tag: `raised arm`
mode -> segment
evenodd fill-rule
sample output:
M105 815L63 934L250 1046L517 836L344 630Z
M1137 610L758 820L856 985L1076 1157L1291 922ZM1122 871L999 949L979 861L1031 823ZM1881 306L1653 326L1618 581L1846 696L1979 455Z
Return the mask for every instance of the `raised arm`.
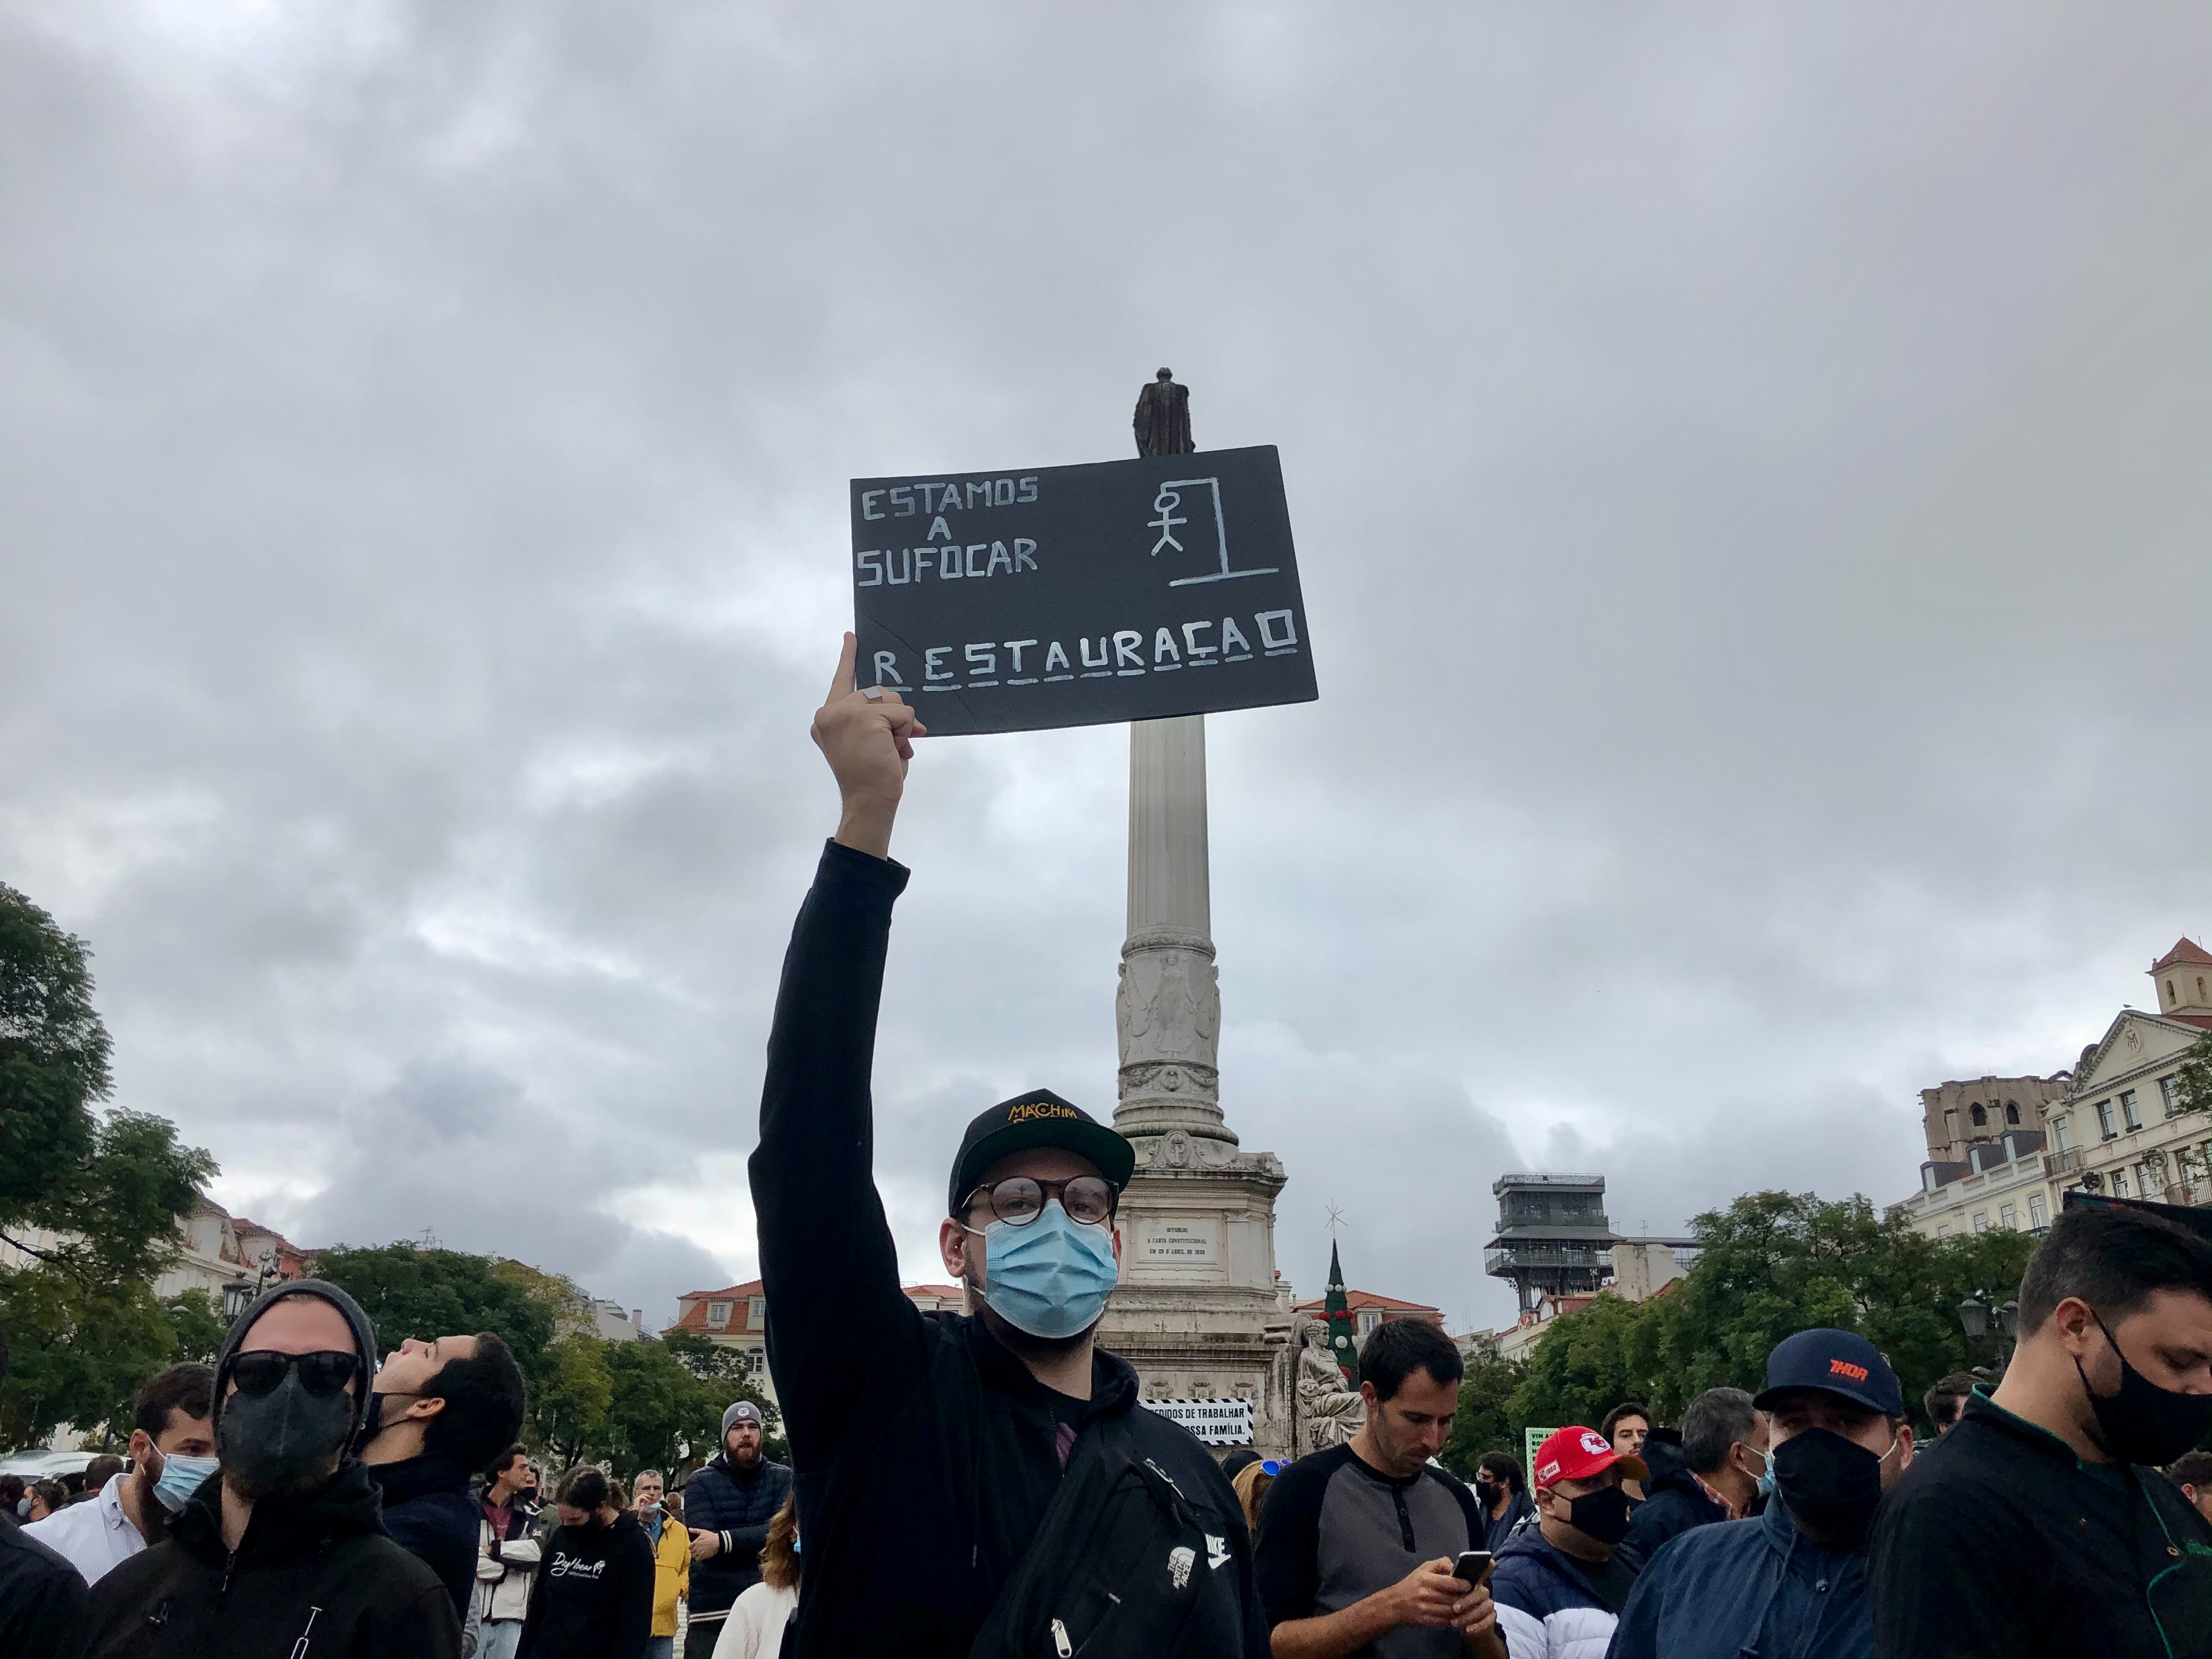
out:
M886 854L919 721L893 691L871 698L853 687L854 637L847 634L829 697L815 715L812 734L838 782L842 810L836 839L826 848L787 949L769 1047L759 1144L749 1164L769 1320L769 1353L795 1461L804 1468L823 1468L841 1451L845 1434L866 1423L876 1395L898 1388L921 1343L921 1317L900 1291L896 1253L872 1178L872 1059L892 907L908 874Z

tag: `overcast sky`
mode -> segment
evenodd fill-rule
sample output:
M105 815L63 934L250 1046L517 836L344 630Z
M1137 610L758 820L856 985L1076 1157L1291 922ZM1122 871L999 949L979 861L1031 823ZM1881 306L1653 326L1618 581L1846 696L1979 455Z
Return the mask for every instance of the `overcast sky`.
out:
M1277 1259L1302 1295L1319 1291L1333 1203L1353 1283L1499 1323L1511 1294L1480 1272L1498 1174L1527 1165L1603 1171L1616 1226L1668 1231L1753 1188L1899 1199L1917 1185L1920 1086L2070 1065L2179 936L2211 930L2208 520L2212 520L2212 13L2201 4L1717 6L879 5L21 0L0 21L0 872L92 943L123 1104L168 1115L222 1164L217 1197L310 1244L421 1234L558 1269L663 1322L678 1295L757 1271L745 1178L775 972L836 798L805 732L848 611L845 481L855 476L1059 465L1127 455L1133 394L1162 362L1188 385L1200 447L1280 446L1322 697L1209 724L1224 1105L1244 1145L1283 1157ZM1099 729L926 744L894 850L915 872L898 917L877 1075L879 1170L910 1276L932 1276L945 1167L968 1115L1026 1085L1111 1109L1127 739Z

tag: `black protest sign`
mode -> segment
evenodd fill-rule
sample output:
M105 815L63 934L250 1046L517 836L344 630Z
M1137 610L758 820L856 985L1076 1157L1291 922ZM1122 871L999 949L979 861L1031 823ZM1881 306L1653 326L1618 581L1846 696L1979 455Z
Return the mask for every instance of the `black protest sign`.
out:
M1278 454L1263 447L1056 468L854 481L852 489L857 684L898 690L936 736L1127 721L1312 700L1317 694Z

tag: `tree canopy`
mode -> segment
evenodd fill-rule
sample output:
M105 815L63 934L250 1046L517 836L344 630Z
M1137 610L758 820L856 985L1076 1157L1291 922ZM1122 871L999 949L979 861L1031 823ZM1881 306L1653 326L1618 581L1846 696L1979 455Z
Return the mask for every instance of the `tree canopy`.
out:
M1611 1407L1630 1398L1644 1401L1665 1421L1678 1421L1688 1401L1706 1389L1728 1384L1758 1391L1768 1352L1786 1335L1818 1325L1855 1330L1875 1344L1897 1371L1911 1412L1927 1387L1943 1374L1996 1361L1994 1340L1968 1341L1957 1309L1971 1293L1992 1308L2014 1297L2035 1239L2008 1229L1936 1240L1917 1233L1899 1213L1880 1217L1863 1196L1827 1201L1814 1195L1767 1192L1747 1194L1692 1223L1701 1251L1687 1279L1656 1298L1632 1304L1610 1293L1553 1323L1531 1355L1509 1408L1516 1425L1595 1424Z
M96 1437L127 1425L137 1389L149 1375L178 1358L196 1356L206 1336L204 1298L156 1298L154 1284L180 1253L177 1228L217 1167L206 1152L181 1145L172 1123L140 1112L94 1109L110 1095L109 1037L93 1005L88 948L20 892L0 884L0 1237L21 1253L24 1265L0 1270L0 1314L12 1355L8 1376L0 1385L0 1445L34 1444L69 1421Z

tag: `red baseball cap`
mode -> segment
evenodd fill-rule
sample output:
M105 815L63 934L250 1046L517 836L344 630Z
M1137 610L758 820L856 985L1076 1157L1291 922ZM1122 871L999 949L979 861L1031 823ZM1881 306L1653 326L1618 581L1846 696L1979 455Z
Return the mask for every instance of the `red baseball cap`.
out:
M1589 1480L1618 1464L1624 1478L1640 1481L1647 1478L1648 1468L1642 1460L1632 1455L1617 1453L1604 1436L1584 1425L1572 1425L1555 1430L1538 1448L1529 1480L1533 1487L1548 1487L1559 1480Z

